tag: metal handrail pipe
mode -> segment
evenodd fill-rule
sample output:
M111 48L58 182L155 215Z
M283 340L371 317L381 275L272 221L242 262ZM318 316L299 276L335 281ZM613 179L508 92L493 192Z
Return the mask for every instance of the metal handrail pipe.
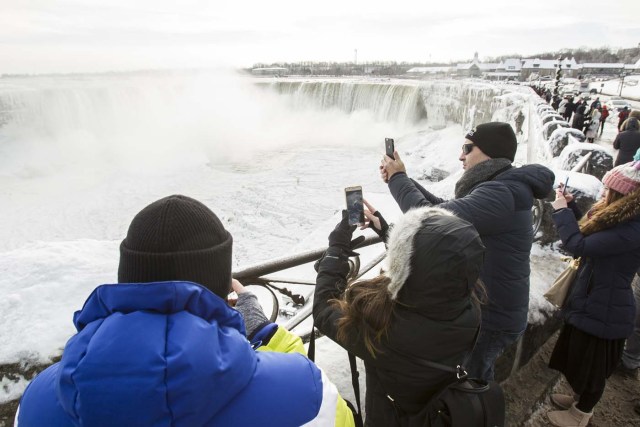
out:
M257 278L265 275L284 270L311 262L315 261L320 258L326 249L326 247L313 250L290 256L275 259L251 266L242 269L233 273L233 278L240 280L250 278ZM368 236L359 247L364 247L373 245L382 242L379 236Z
M580 172L585 166L588 161L591 157L593 153L594 152L590 152L581 158L581 159L571 170L571 172Z
M297 326L301 323L312 314L313 307L313 303L309 301L309 303L299 310L296 315L287 321L284 326L287 330L291 330ZM386 256L386 252L383 252L362 268L357 277L357 279L361 277L381 262Z

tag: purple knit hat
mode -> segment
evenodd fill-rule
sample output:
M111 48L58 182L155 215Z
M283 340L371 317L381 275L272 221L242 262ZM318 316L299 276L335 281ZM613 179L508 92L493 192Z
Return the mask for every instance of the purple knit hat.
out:
M640 188L640 161L636 161L617 166L606 173L602 181L605 186L618 192L624 195L626 195Z

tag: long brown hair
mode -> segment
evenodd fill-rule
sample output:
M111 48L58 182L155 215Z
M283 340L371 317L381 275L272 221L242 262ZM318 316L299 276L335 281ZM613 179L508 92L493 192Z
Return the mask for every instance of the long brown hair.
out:
M383 338L387 336L391 324L394 308L399 303L391 298L388 288L391 279L382 274L372 279L357 281L348 286L341 299L331 299L330 303L342 311L342 317L338 320L337 329L337 340L343 343L348 342L350 333L356 329L360 328L365 346L374 359L379 349L379 345ZM487 302L486 288L479 278L471 292L471 300L473 304L478 306Z
M338 321L337 339L344 343L348 341L350 332L356 329L361 329L365 346L374 358L382 338L387 335L391 320L395 303L391 298L388 288L390 279L382 274L372 279L357 281L350 285L340 299L334 299L329 301L344 313Z
M596 224L596 214L612 204L625 197L623 194L615 190L608 188L606 196L595 203L587 213L587 214L583 216L579 222L579 226L582 234L588 235L593 233L598 227Z

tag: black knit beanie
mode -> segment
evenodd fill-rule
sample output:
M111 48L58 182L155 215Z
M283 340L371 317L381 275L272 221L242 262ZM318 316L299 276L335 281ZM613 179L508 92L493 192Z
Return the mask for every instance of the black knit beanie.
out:
M470 140L483 152L492 159L501 158L506 158L513 162L517 149L517 141L516 136L512 128L508 123L498 122L492 122L479 125L474 129L468 132L465 138Z
M126 237L120 245L120 260L118 274L118 283L131 283L180 280L196 282L206 287L225 300L231 288L231 270L232 236L226 231L218 217L201 202L182 195L173 195L159 200L147 206L135 216L130 226Z

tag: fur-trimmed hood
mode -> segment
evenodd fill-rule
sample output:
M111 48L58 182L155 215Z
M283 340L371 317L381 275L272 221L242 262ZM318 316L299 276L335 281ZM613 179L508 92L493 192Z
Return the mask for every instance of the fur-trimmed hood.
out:
M457 217L449 211L433 207L423 207L410 210L398 220L389 235L387 256L388 268L385 274L391 279L388 289L393 300L428 313L430 317L444 317L455 315L468 306L471 291L479 276L482 267L485 248L475 228L468 222Z
M581 234L588 235L607 229L611 228L621 223L635 218L640 217L640 188L628 194L622 198L607 206L605 206L601 203L596 204L589 213L580 223Z

